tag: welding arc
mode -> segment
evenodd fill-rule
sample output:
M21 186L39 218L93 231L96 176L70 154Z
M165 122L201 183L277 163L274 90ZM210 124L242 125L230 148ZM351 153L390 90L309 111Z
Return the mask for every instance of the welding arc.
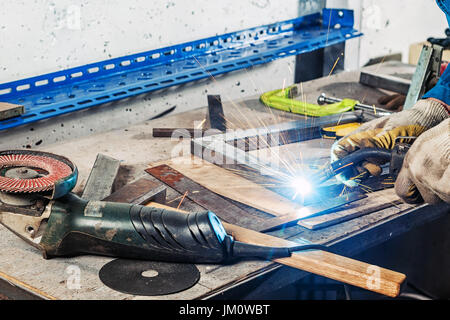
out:
M31 193L48 191L53 189L56 182L68 176L72 173L72 169L65 163L54 158L43 155L39 155L28 153L11 153L9 154L0 154L0 170L4 172L11 168L24 168L37 169L46 173L37 177L29 179L23 179L19 177L6 177L3 173L0 176L0 192L19 193Z

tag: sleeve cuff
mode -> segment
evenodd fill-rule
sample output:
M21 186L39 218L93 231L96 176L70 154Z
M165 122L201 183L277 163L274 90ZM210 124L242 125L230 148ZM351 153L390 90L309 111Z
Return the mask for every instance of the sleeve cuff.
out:
M445 108L446 108L448 114L450 115L450 106L441 100L436 98L430 97L426 98L426 99L435 101L439 103Z

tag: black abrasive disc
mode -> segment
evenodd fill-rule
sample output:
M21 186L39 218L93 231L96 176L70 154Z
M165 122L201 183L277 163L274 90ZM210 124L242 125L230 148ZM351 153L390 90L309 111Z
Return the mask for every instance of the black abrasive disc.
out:
M200 277L200 273L196 266L192 264L172 263L136 260L120 259L116 259L103 266L99 273L99 277L104 284L114 290L121 292L135 295L148 296L166 295L182 291L191 287L197 283Z

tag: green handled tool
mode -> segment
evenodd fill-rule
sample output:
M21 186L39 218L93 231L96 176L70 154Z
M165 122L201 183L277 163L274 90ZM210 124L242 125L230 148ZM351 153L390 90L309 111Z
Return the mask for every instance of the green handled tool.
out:
M298 89L296 85L293 85L283 89L273 90L265 93L260 96L260 100L267 106L280 110L293 113L309 116L319 117L332 115L354 110L356 109L365 111L378 116L383 116L391 114L391 111L373 106L363 104L357 100L351 99L342 99L326 96L323 92L317 99L318 104L314 104L294 99L294 97L298 95Z
M253 258L266 259L290 256L293 251L312 249L327 249L320 245L306 245L290 247L271 247L251 245L237 241L227 234L221 222L214 213L207 211L186 214L175 211L129 204L98 201L87 201L70 192L77 182L77 167L66 158L49 153L27 150L0 151L0 223L42 252L45 258L86 254L102 255L125 258L174 262L205 263L227 263L238 258Z
M368 105L361 103L358 101L352 100L355 101L354 108L357 109L372 113L378 116L384 116L392 114L392 112L388 110L382 108L376 107L373 105ZM317 101L319 105L332 105L343 102L344 101L350 99L341 99L333 97L327 96L323 93L318 97Z
M350 99L343 99L340 101L322 106L293 99L293 97L297 96L298 91L297 86L293 85L286 88L267 92L261 95L260 100L267 106L280 110L308 116L320 117L332 115L353 110L358 101Z

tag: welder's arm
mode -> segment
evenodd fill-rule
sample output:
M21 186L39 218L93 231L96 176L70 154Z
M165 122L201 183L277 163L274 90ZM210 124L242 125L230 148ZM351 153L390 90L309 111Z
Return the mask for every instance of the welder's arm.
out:
M395 189L398 195L407 203L419 203L423 201L431 204L435 204L444 201L450 204L450 117L436 126L422 134L414 143L406 155L403 165L395 184Z
M359 149L366 148L393 149L397 137L418 137L427 130L437 125L449 117L449 112L446 105L441 102L434 99L423 99L418 101L412 109L407 110L367 122L351 133L338 141L333 145L331 153L331 160L335 161ZM366 171L375 176L381 174L381 169L380 165L384 163L377 159L368 159L352 171L337 176L338 179L349 186L355 186L356 184L354 177L363 172Z
M447 67L440 77L436 85L423 96L423 98L432 98L442 102L448 106L450 105L450 67ZM436 0L437 4L446 16L447 21L450 29L450 0Z
M423 200L433 203L440 199L448 202L448 162L449 152L443 147L446 141L448 147L450 103L450 68L448 67L443 73L435 86L424 95L422 99L418 101L412 109L400 112L371 121L363 125L353 132L336 142L332 147L331 160L336 161L357 150L364 148L380 148L391 149L395 146L396 138L402 136L418 137L429 129L437 127L423 137L418 138L409 151L400 175L397 179L396 190L400 197L410 202ZM383 163L376 159L368 159L364 163L336 177L346 185L353 186L357 185L354 177L361 173L368 171L371 175L378 175L382 172L379 165ZM450 0L436 0L438 5L446 15L450 27ZM428 172L426 168L429 164L434 168L432 172ZM447 167L439 167L446 163ZM430 173L428 178L422 178ZM426 181L421 183L419 179ZM433 163L429 163L432 159Z
M447 105L447 108L450 104L450 67L447 67L442 74L434 87L424 94L423 98L425 99L430 98L428 99L433 99Z

